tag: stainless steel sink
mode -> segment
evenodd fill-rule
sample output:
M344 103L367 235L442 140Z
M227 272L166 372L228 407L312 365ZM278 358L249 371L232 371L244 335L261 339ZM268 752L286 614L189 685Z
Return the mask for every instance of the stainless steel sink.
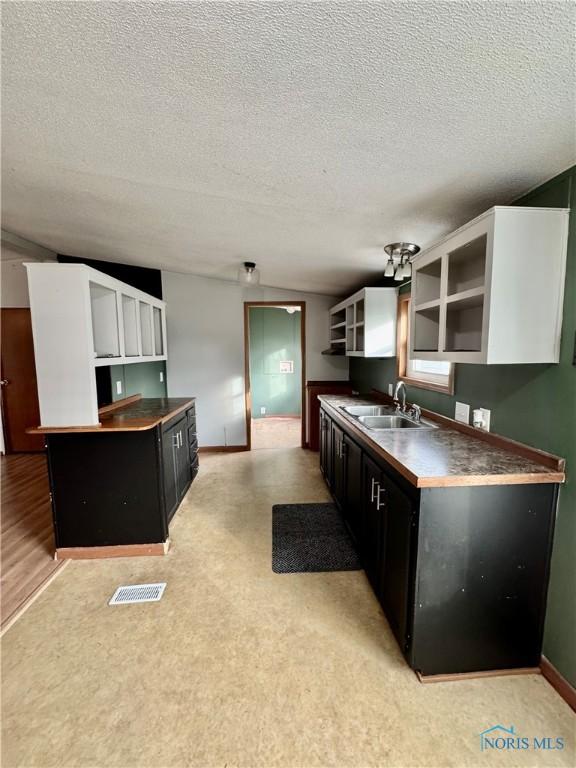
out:
M394 412L392 408L388 406L341 406L341 409L348 414L356 418L361 417L372 416L393 415Z
M429 422L415 421L402 415L389 415L385 416L361 416L356 419L367 428L373 430L386 430L409 429L434 429L437 427Z

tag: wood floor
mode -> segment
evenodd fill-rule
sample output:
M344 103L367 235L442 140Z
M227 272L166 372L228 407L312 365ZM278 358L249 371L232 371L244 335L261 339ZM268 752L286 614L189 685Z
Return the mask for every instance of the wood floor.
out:
M0 623L3 628L21 607L30 600L62 564L53 561L54 547L52 520L46 459L44 453L29 454L14 454L0 457L2 510L1 533L1 584L2 596L0 616Z

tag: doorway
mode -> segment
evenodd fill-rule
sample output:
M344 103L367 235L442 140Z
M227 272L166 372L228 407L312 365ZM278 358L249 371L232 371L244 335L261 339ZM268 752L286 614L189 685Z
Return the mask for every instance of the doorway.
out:
M6 453L44 451L44 439L42 435L27 434L28 427L38 427L40 421L34 353L30 310L26 308L2 308L1 313L1 403Z
M246 429L248 450L293 447L305 447L305 302L244 302Z

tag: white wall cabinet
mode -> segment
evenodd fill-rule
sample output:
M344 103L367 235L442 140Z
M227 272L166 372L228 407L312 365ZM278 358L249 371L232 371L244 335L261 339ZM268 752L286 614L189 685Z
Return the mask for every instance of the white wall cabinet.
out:
M396 350L397 288L365 288L331 308L329 312L330 332L330 348L337 352L341 350L346 356L367 357L395 357Z
M76 264L26 263L29 291L41 420L41 426L82 426L98 424L98 410L95 369L99 366L166 360L166 319L164 302L85 265Z
M410 328L410 358L415 359L487 364L558 363L564 292L568 222L568 209L510 207L493 208L419 254L413 262L413 271Z

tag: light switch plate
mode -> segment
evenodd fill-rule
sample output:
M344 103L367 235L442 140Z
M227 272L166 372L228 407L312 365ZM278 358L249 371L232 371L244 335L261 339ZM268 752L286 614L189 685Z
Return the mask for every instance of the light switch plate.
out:
M116 393L118 394L122 394L122 382L121 380L117 380L116 383Z
M163 371L160 371L159 375L160 379L160 382L163 383L164 381L164 375Z
M484 422L483 429L488 432L490 431L490 423L491 411L487 409L483 408L478 409L481 410L482 414L483 422Z
M266 407L262 406L260 409L260 415L265 415L266 411Z
M470 408L469 404L462 403L457 401L455 405L455 420L468 424L469 424L470 412Z
M389 383L388 388L388 394L391 396L393 396L393 384Z

